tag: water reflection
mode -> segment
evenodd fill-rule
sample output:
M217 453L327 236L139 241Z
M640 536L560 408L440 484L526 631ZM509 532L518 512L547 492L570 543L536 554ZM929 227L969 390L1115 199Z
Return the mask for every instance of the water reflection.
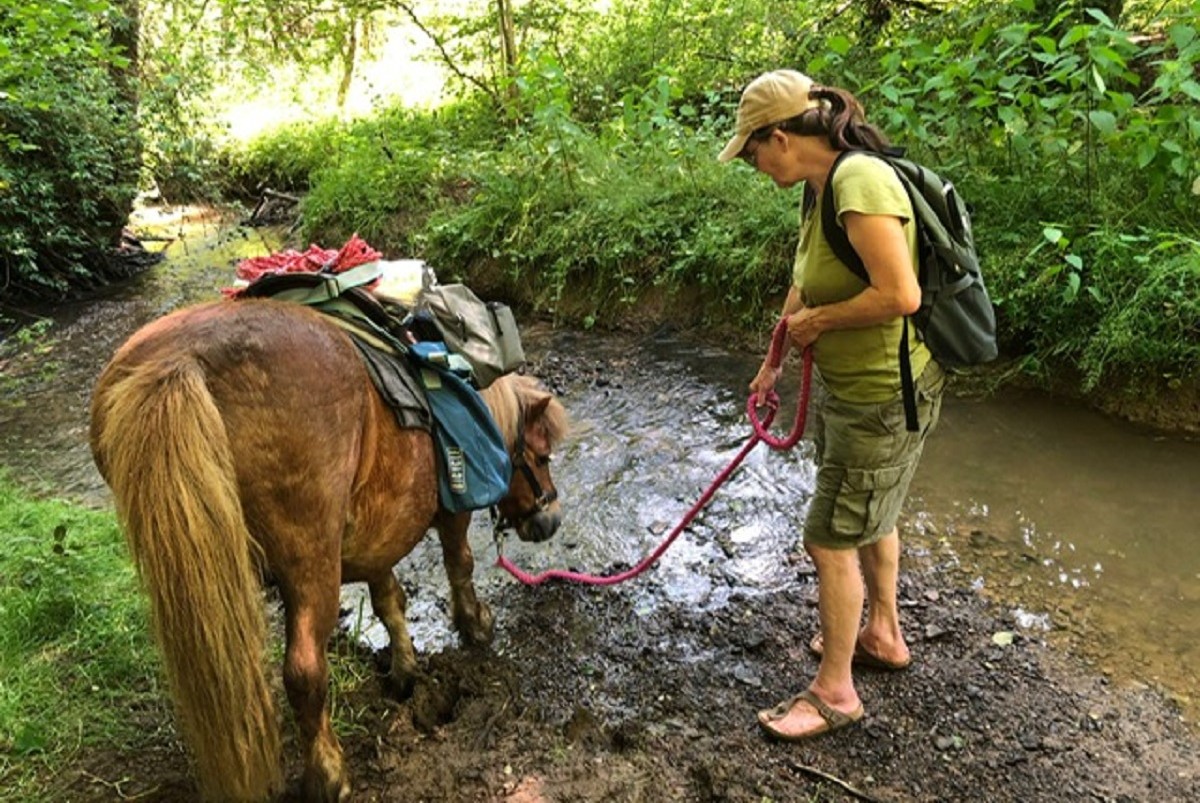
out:
M914 485L915 503L930 513L924 537L960 552L986 594L1019 603L1018 613L1041 617L1058 638L1114 676L1159 684L1173 692L1189 711L1196 712L1200 687L1193 669L1200 660L1200 552L1193 547L1196 517L1192 502L1200 480L1200 444L1145 433L1074 406L1035 395L1015 394L984 403L952 399L947 405L941 430L932 438Z
M41 314L53 323L47 337L23 348L6 363L0 389L0 443L4 464L25 486L45 488L94 506L108 505L108 493L93 465L87 447L87 410L94 381L116 347L138 327L181 306L216 297L220 289L232 282L234 265L243 258L270 253L278 247L282 232L268 229L251 229L235 226L227 216L208 209L180 207L169 210L142 209L130 223L138 233L152 238L149 243L166 249L167 260L96 299L59 305Z

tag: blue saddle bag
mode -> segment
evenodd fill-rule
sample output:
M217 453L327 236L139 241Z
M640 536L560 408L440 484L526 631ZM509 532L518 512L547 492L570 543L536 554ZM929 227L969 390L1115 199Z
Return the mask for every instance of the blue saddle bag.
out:
M408 346L408 353L425 390L433 421L432 431L439 464L439 498L443 507L452 512L464 512L488 507L496 503L506 495L512 474L512 463L502 435L482 397L465 377L470 377L470 368L461 358L450 353L442 341L422 341Z

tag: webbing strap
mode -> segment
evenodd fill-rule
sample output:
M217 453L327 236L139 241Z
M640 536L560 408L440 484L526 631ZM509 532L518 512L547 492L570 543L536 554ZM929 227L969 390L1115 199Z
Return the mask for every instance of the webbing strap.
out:
M908 339L909 317L905 315L902 319L902 333L899 348L899 358L902 389L902 395L907 431L914 432L919 432L919 423L917 410L915 384L913 379Z
M347 290L367 284L379 278L382 274L379 261L373 261L338 274L320 272L314 275L321 277L322 281L311 287L297 287L271 294L273 298L309 305L316 305L337 298Z
M407 347L364 315L357 308L350 304L334 305L327 303L320 306L321 310L327 314L330 322L368 343L376 349L395 355L404 355L407 351Z

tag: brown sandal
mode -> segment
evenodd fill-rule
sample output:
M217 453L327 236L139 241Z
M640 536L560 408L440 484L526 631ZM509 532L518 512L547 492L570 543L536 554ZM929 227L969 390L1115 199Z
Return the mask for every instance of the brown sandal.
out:
M844 713L834 709L822 701L810 690L806 690L771 708L758 711L758 721L765 732L774 739L790 742L798 742L848 727L862 719L864 710L861 704L852 712ZM816 730L796 735L784 733L775 727L775 723L785 718L798 702L808 703L825 721L825 726Z
M912 662L911 654L907 661L899 662L887 661L864 648L861 642L856 641L852 662L855 665L868 668L889 671L900 671L908 668ZM809 651L819 658L823 656L823 636L818 632L809 643Z

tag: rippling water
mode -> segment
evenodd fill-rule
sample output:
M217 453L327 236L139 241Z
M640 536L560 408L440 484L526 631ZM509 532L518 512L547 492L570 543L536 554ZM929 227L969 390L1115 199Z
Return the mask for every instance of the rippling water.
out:
M1200 443L1157 436L1069 404L1039 396L1016 394L985 402L952 401L936 438L931 442L914 487L917 503L939 532L928 534L956 549L975 585L1019 608L1030 626L1047 628L1113 676L1163 685L1193 712L1200 710L1200 684L1194 671L1200 659L1200 555L1195 546L1196 496L1200 483Z

